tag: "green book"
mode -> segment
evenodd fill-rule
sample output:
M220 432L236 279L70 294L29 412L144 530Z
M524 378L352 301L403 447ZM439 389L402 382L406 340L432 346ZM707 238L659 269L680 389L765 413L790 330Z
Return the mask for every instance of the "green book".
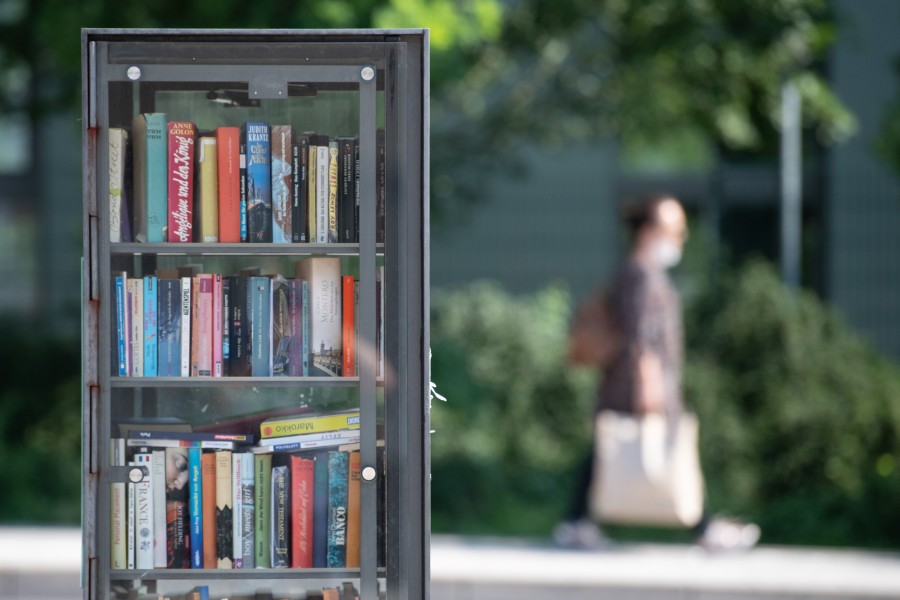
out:
M255 456L255 475L256 479L255 492L255 505L256 509L254 539L255 537L255 568L271 568L270 532L271 520L270 510L271 480L271 454L260 454Z

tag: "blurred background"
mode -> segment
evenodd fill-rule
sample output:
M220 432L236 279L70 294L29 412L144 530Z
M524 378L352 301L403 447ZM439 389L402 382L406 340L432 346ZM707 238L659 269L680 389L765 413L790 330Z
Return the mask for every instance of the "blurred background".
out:
M433 407L433 531L546 538L566 508L579 460L589 446L594 374L565 366L563 352L572 306L609 279L628 242L617 216L622 199L647 191L671 191L686 205L692 226L685 260L674 274L685 301L687 338L686 399L701 418L701 450L711 506L759 522L765 543L900 548L900 260L900 35L900 4L891 0L400 0L194 1L0 0L0 524L78 524L80 516L80 291L81 217L80 27L431 27L431 254L433 381L448 400ZM618 528L610 532L622 540L689 540L688 533ZM784 139L800 141L799 152L783 151Z

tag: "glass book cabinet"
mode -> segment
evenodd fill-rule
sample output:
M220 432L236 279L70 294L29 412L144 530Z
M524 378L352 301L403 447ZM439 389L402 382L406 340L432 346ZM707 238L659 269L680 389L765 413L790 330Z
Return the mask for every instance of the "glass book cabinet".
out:
M429 529L428 216L428 36L425 30L83 30L84 331L84 598L417 599L428 598Z

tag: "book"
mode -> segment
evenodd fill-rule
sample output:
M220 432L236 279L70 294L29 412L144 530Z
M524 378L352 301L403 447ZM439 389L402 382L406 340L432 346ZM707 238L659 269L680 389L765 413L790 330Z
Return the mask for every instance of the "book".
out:
M289 355L287 375L297 377L304 375L303 368L303 291L304 281L297 279L289 279L288 283L289 289L289 315L291 332L288 351Z
M129 480L127 483L127 506L126 547L126 565L128 569L134 569L136 556L136 512L137 484L133 481ZM133 465L133 462L128 462L129 466Z
M306 169L306 162L308 158L308 140L305 147L300 139L294 134L291 151L292 171L292 241L296 243L304 243L308 241L306 224L307 218L307 207L304 200L307 192Z
M359 568L360 564L360 456L359 450L349 451L348 458L347 518L346 543L346 568Z
M355 361L356 342L355 335L355 318L356 296L355 281L352 275L343 275L342 280L342 373L345 377L354 377L356 368Z
M228 441L200 441L165 439L129 439L126 440L126 446L130 447L141 448L195 448L223 450L233 450L235 446L234 442Z
M250 357L251 375L255 377L265 377L271 375L271 304L271 278L263 276L248 277L248 304L250 309L251 353Z
M158 279L154 276L144 276L143 281L143 357L144 361L143 372L143 377L155 377L158 373L158 323L157 318L158 296Z
M130 240L130 227L127 222L126 190L125 183L128 143L128 131L122 128L110 128L108 132L108 189L109 241L114 244Z
M139 278L128 278L127 283L127 289L130 311L131 334L129 341L129 346L131 350L131 370L130 375L134 377L143 377L143 369L144 323L143 314L143 280Z
M240 127L218 127L216 130L217 148L218 202L219 241L223 243L237 243L241 242L240 207L241 198L240 189Z
M341 437L303 441L299 441L280 443L276 443L269 445L253 447L250 451L256 454L295 452L305 450L335 448L333 447L342 448L349 444L358 444L360 439L358 430L349 430L342 433Z
M228 372L230 376L250 376L252 372L250 358L250 347L251 343L250 330L250 322L248 316L248 295L247 278L240 276L229 276L229 283L230 307L231 313L229 335L229 357Z
M213 299L214 278L212 274L201 274L194 277L192 281L192 310L193 308L191 335L192 346L191 369L191 376L207 377L212 376L213 360L213 326L214 322Z
M146 467L146 472L142 480L135 483L135 569L154 569L154 550L153 546L154 536L153 522L154 518L153 503L153 484L152 453L140 453L135 455L134 465Z
M385 243L385 212L386 190L386 166L385 143L385 133L384 129L377 129L376 134L376 243Z
M355 137L339 137L337 141L339 153L338 158L338 198L337 202L339 213L338 221L340 226L339 241L343 243L353 243L358 242L358 227L356 221L356 150L357 142Z
M132 215L134 222L133 235L136 242L160 243L166 240L167 214L167 128L166 115L162 113L145 113L136 115L132 123L133 145L133 200Z
M154 556L153 560L154 568L165 568L166 564L166 482L165 474L166 459L164 450L155 450L151 451L152 459L152 475L153 497L152 503L153 509L153 530L154 534L153 549Z
M328 177L329 158L328 135L318 135L316 139L316 216L317 220L316 233L316 243L327 243L329 235L329 211L328 202L329 198Z
M231 554L233 562L233 568L238 569L243 568L242 523L243 516L242 503L242 483L243 453L236 452L232 454L232 467L231 471L232 479L231 483L232 507L232 550Z
M204 529L203 510L204 502L202 485L203 487L201 460L201 448L193 447L188 450L189 462L189 500L190 522L190 546L191 568L204 568L204 557L203 553L204 543L203 535Z
M291 290L289 281L280 275L271 279L272 308L271 313L271 366L270 375L275 376L286 376L290 375L291 345L293 335L291 313Z
M216 469L216 456L214 452L202 453L201 460L202 494L203 542L202 552L203 556L203 568L216 568L217 561L216 550Z
M290 565L289 546L290 504L288 498L290 488L289 473L288 467L283 465L272 466L271 483L272 487L271 498L272 502L271 515L271 568L284 568Z
M328 529L327 525L328 511L328 495L329 489L328 470L328 451L318 451L311 454L314 461L313 510L313 568L327 568L327 551Z
M255 519L255 457L250 453L240 453L242 465L241 470L241 540L243 568L255 568Z
M293 241L293 181L292 128L288 125L273 125L271 129L271 175L273 230L273 243L289 243Z
M255 516L254 521L254 538L255 546L254 559L256 568L269 568L271 564L270 546L271 478L272 459L271 455L254 455L254 476L255 480L254 493Z
M295 455L290 457L290 479L291 491L290 495L292 520L291 525L291 568L312 568L313 536L313 497L314 475L314 461L304 457Z
M339 150L337 140L329 137L328 144L328 236L327 242L336 243L339 241L338 206L338 160Z
M110 487L110 569L127 569L127 508L126 483L121 481L114 481ZM124 438L115 438L110 440L111 449L110 462L112 467L125 465L125 449Z
M247 221L248 241L256 243L272 243L272 199L269 125L264 122L247 122L245 126L247 189Z
M339 444L355 442L359 441L359 428L351 429L327 430L319 432L291 435L280 437L274 437L260 440L259 447L272 447L290 444L301 444L307 442L332 442ZM304 447L316 447L314 446L298 446L298 450Z
M253 443L255 438L254 434L233 434L210 432L181 431L168 429L143 429L139 427L135 427L128 430L127 437L130 439L141 439L150 440L154 439L175 440L198 441L224 441L248 445Z
M215 452L216 460L216 546L217 568L224 569L233 569L233 561L232 557L233 545L232 541L233 527L232 484L232 453L229 449Z
M328 530L327 539L327 568L344 568L346 559L347 511L348 467L348 452L334 450L328 452L328 503L327 526Z
M220 285L219 296L221 308L220 339L221 356L220 359L220 376L229 376L231 331L232 315L230 289L230 279L227 277L221 277L221 283L216 285Z
M244 131L240 131L241 140L239 146L239 191L240 195L239 208L240 212L239 216L240 242L248 242L247 217L248 184L247 175L247 162L246 147Z
M221 274L212 274L212 281L213 290L212 299L212 375L216 377L223 377L223 302L222 298L223 292L223 280Z
M305 175L307 186L306 202L307 206L307 227L308 241L313 243L318 241L317 232L318 227L317 220L318 211L316 186L317 178L317 147L318 137L315 132L304 132L301 137L301 144L305 145L307 149L307 159Z
M189 543L190 524L189 519L188 452L186 448L166 448L165 452L166 462L166 520L167 568L190 568Z
M297 262L295 274L296 278L307 281L309 286L310 356L310 376L340 376L342 363L341 345L342 337L341 319L342 315L341 298L341 266L340 259L336 257L310 257Z
M196 128L192 122L169 122L167 128L167 174L168 189L167 198L168 214L167 225L167 241L184 243L193 242L194 165Z
M127 349L128 344L127 341L130 337L130 325L128 321L130 310L127 300L127 274L123 272L114 273L114 297L116 316L116 328L117 372L118 376L128 376L130 373L130 368Z
M262 422L260 426L260 443L264 444L267 439L304 434L334 431L343 429L358 430L360 425L360 410L349 410L331 413L271 419Z
M183 276L181 279L181 331L180 340L181 344L180 355L180 376L185 377L190 376L191 366L191 353L192 295L192 278Z
M197 180L198 188L198 200L196 206L198 214L198 241L206 243L214 243L219 241L219 207L217 138L209 135L203 135L198 138L198 167L199 175Z

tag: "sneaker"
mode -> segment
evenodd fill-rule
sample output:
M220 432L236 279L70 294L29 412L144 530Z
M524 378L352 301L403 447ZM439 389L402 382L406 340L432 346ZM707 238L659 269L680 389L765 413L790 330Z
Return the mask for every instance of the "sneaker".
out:
M750 549L757 544L761 534L760 528L754 523L744 523L734 520L719 517L715 517L708 524L699 538L697 543L707 550L720 551L733 551Z
M562 521L555 526L553 532L553 539L558 547L573 549L596 549L609 545L610 541L595 523L587 519L581 519L573 521Z

